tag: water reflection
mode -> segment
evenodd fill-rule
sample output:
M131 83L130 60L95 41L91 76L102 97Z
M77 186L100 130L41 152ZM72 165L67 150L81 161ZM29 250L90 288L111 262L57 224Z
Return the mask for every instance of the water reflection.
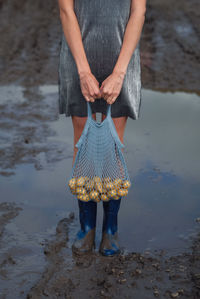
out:
M200 202L199 198L200 190L200 167L199 163L200 143L200 134L198 129L200 124L200 99L196 94L182 93L165 93L143 90L142 95L141 118L136 121L128 119L124 140L125 147L124 152L125 157L133 184L126 199L122 202L119 218L119 234L122 246L131 251L165 248L172 252L181 252L188 243L188 238L195 230L196 224L194 219L200 216ZM73 152L73 130L71 118L56 114L57 104L57 86L41 86L36 91L36 95L40 94L40 110L37 110L32 100L21 92L20 96L24 100L17 102L18 98L11 103L1 102L2 115L1 120L1 146L1 166L2 174L11 170L4 165L14 165L14 175L7 176L1 175L0 185L1 191L1 202L14 202L23 208L19 215L6 226L5 241L4 251L18 247L23 253L22 269L29 262L39 272L44 259L41 244L43 240L51 237L59 220L67 216L70 211L75 211L76 218L70 233L70 245L78 227L78 212L76 200L65 185L71 170ZM15 135L22 136L21 128L34 126L38 135L27 134L26 138L33 138L28 150L24 150L27 144L23 144L18 152L20 158L15 165L13 155L8 155L4 148L9 148L14 146L12 139ZM21 104L30 108L25 118L21 117L19 122L9 111L15 110L16 117ZM102 207L99 203L97 227L97 243L99 243L102 220ZM14 131L12 126L4 126L5 122L17 124ZM38 151L32 152L30 148L37 145ZM46 107L44 120L42 117L44 106ZM13 90L7 87L7 95ZM38 254L37 262L33 257ZM38 111L34 118L33 111ZM4 86L4 95L6 95L6 90ZM40 140L44 146L40 147ZM12 157L12 164L8 162ZM14 239L7 237L14 235ZM13 271L11 275L18 275Z

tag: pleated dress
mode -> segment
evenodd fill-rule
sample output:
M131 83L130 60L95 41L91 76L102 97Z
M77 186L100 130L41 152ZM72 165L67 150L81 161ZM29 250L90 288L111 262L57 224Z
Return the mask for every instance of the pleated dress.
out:
M131 0L74 0L74 9L79 25L86 55L91 71L100 84L111 74L117 61L121 48L126 27L130 16ZM59 93L58 100L59 114L64 114L68 117L73 115L83 117L87 116L87 103L81 91L80 81L76 64L70 49L68 45L62 28L60 53L59 57L58 78L58 88ZM139 118L141 105L141 77L140 54L140 40L139 40L128 65L121 90L119 95L115 101L111 106L111 117L128 116L135 120ZM95 102L91 102L92 113L98 112L106 114L108 103L102 98L96 99Z

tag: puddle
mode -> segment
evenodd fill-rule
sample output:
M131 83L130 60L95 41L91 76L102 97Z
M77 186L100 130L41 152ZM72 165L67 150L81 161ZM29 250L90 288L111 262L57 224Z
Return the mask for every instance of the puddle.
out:
M42 272L45 264L45 259L42 246L55 232L56 227L59 221L68 216L71 211L75 212L75 218L74 223L70 225L69 242L70 247L78 227L78 212L76 200L65 185L71 170L73 152L73 130L71 118L64 115L57 115L57 85L49 85L25 91L22 87L6 86L0 87L1 99L0 105L1 109L0 134L1 138L0 153L1 151L0 168L1 174L0 181L1 197L0 202L14 203L22 209L14 219L6 224L2 237L1 256L11 255L15 262L14 269L8 266L4 275L0 272L0 284L4 283L4 293L11 294L16 286L11 287L8 278L14 280L25 293ZM122 202L119 217L119 234L121 245L128 251L138 251L143 252L149 249L167 249L170 254L181 253L189 245L190 237L195 234L197 224L194 220L199 217L200 205L200 169L199 165L200 139L200 133L197 129L200 125L200 98L195 94L178 92L174 93L165 93L143 90L141 118L136 121L128 119L124 140L124 154L133 184L128 195ZM102 220L102 205L99 204L97 224L97 248L99 244Z
M71 169L73 154L73 130L71 119L57 113L58 85L36 85L57 83L57 70L61 28L57 3L53 2L47 7L39 1L31 2L19 0L13 4L10 0L1 5L1 21L2 59L0 63L2 74L0 90L0 290L0 298L25 298L28 293L30 298L40 298L47 297L56 298L67 297L82 298L106 296L116 298L120 297L151 298L158 296L165 298L180 296L184 298L199 298L199 238L193 243L192 254L188 255L186 249L196 232L200 208L200 168L199 163L200 141L199 134L200 116L200 97L187 91L199 93L199 17L196 0L188 1L161 1L155 0L147 4L146 19L141 41L141 64L143 72L143 86L160 90L183 90L187 92L163 93L144 89L141 116L138 121L128 120L124 140L125 145L124 152L131 178L134 183L127 197L122 203L119 215L119 235L121 245L128 251L138 251L143 252L148 249L166 249L168 255L179 255L163 264L163 255L159 261L147 260L139 255L131 255L125 264L121 258L108 261L96 256L90 268L81 263L73 268L72 272L67 272L66 268L77 262L72 259L70 247L78 227L78 216L77 201L66 188L66 181ZM54 254L54 262L50 261L44 253L44 245L46 241L56 246L62 239L54 240L56 231L59 226L65 228L67 221L63 221L71 212L75 212L75 219L69 223L69 248L62 248L62 253ZM97 230L97 249L99 244L102 220L102 206L99 204ZM13 26L8 26L7 20L11 17ZM138 279L141 265L143 279ZM30 32L26 39L24 44L24 32ZM58 260L60 256L64 259L64 263ZM22 26L19 26L19 13ZM14 85L13 82L27 86ZM29 291L35 285L33 293ZM178 256L184 251L184 256ZM141 260L145 261L143 266ZM116 281L112 279L115 275Z

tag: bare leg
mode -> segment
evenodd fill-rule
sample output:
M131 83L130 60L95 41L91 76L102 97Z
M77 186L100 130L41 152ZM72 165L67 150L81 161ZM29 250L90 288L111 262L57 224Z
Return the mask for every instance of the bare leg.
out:
M78 141L81 136L83 130L86 122L87 120L87 116L85 117L71 116L73 126L74 130L74 150L72 166L73 166L75 160L76 154L78 150L75 146L75 145ZM94 112L92 115L93 119L97 120L96 119L96 115Z
M117 234L118 227L117 220L119 208L120 207L121 197L117 200L110 199L108 202L103 202L103 206L104 214L102 232L102 239L100 245L99 252L106 256L112 256L120 252L120 248L118 242L118 232ZM126 125L126 123L128 116L122 117L112 118L113 121L120 140L123 144L123 138ZM106 116L105 114L102 114L102 120L104 120ZM120 149L123 151L123 148Z

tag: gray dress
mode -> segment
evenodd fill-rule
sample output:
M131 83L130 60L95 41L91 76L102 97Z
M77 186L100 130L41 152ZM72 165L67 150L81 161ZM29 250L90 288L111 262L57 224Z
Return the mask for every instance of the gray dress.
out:
M86 56L92 72L100 84L111 74L118 58L122 44L124 34L130 13L131 0L74 0L74 9L79 24ZM78 73L75 61L66 40L64 33L62 28L61 46L60 51L58 76L59 98L59 113L68 116L87 116L87 103L81 91L80 82ZM141 100L141 77L139 41L129 63L123 83L121 91L115 102L111 106L111 117L128 116L133 119L139 119ZM102 97L91 103L92 112L101 112L105 114L107 109L107 103Z

